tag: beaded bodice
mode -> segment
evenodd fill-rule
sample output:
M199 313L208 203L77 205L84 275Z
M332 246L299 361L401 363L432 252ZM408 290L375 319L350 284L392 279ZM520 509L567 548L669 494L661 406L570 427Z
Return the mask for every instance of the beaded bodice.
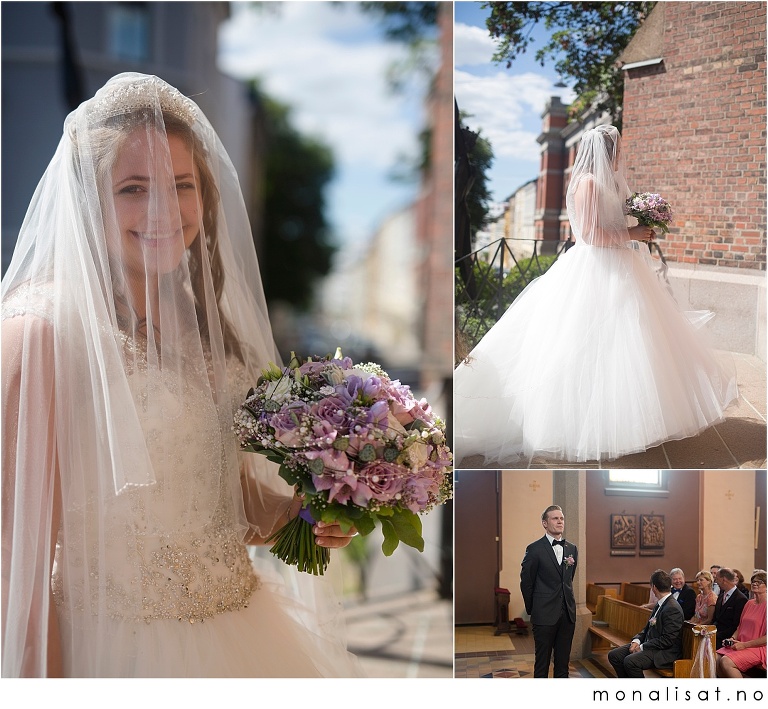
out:
M145 343L120 334L125 355L127 377L142 426L156 483L133 487L106 497L93 489L82 504L68 504L66 498L57 552L57 567L65 571L54 571L54 594L58 603L76 612L106 614L112 618L148 622L162 618L192 623L201 622L219 613L244 607L259 583L245 548L238 537L230 488L231 480L222 443L222 428L216 405L211 401L208 372L195 371L191 366L180 378L177 371L165 377L162 368L147 367Z

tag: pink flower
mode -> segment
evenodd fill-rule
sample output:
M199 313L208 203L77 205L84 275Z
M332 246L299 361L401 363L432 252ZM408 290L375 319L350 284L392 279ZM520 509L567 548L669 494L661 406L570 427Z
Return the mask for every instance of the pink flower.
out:
M564 561L567 567L571 567L575 564L575 560L573 556L571 555L570 555L564 559Z
M319 459L323 462L324 470L318 475L336 475L347 472L352 466L346 454L342 451L331 448L315 451L307 451L302 454L306 459L311 461ZM313 475L313 480L319 476Z
M350 500L355 504L361 507L366 507L373 496L373 492L350 471L346 474L338 475L326 474L319 476L312 475L316 490L328 490L328 502L336 502L343 505L348 504Z

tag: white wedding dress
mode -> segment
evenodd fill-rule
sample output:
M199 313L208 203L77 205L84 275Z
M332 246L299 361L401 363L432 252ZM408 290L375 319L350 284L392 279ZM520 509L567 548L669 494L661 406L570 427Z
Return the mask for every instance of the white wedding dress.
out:
M456 370L454 378L455 437L454 453L457 460L480 455L487 464L521 464L539 457L578 462L609 460L647 449L665 441L692 436L723 419L725 408L738 397L734 373L703 340L701 312L687 317L655 273L646 245L628 240L626 223L616 185L622 177L609 164L602 166L607 176L600 179L603 133L595 131L585 138L594 152L582 174L582 191L575 186L577 163L569 187L568 212L577 243L526 288Z
M253 565L243 539L266 538L287 521L294 493L264 456L241 452L233 429L233 413L268 362L278 362L247 212L235 170L213 127L196 104L159 77L128 73L114 77L66 118L59 143L30 203L2 287L2 664L3 677L344 677L360 675L358 661L346 651L342 609L326 578L313 577L277 563L269 571Z
M138 342L118 332L130 369L127 373L157 479L154 484L134 487L109 497L108 507L87 503L104 496L103 477L96 468L83 477L87 489L63 491L63 521L56 549L52 583L59 624L65 677L351 677L363 674L356 658L346 651L339 625L341 607L326 609L314 604L323 592L311 594L292 588L266 564L262 575L256 572L245 545L240 541L216 433L220 422L204 386L195 386L207 373L189 371L180 393L175 375L164 384L148 373L145 339ZM231 361L228 374L236 390L248 391L243 366ZM5 305L4 317L46 317L44 312L24 312L12 297ZM272 482L275 499L291 497L290 487L277 477ZM243 454L243 466L261 459L254 454ZM306 577L306 587L324 580ZM150 385L155 396L145 396ZM80 443L88 448L88 435ZM201 509L201 517L188 513Z

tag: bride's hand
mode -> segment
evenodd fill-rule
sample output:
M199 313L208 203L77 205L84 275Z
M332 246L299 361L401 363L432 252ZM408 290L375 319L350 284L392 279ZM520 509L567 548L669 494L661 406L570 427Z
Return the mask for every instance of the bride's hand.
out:
M333 523L325 523L319 520L313 528L315 534L316 542L319 546L330 548L342 548L348 545L353 537L357 534L357 530L353 527L346 533L342 531L340 525Z
M654 236L654 232L652 227L641 225L636 225L636 226L628 228L629 235L632 240L641 241L648 241L652 240Z

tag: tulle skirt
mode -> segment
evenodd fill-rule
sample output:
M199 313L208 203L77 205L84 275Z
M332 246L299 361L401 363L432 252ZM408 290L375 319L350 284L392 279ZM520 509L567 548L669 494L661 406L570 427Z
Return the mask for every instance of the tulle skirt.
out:
M171 619L153 620L149 623L103 618L90 632L98 632L99 638L92 638L78 631L78 618L60 618L64 655L64 669L66 677L211 678L276 678L357 677L364 675L358 659L346 650L343 630L331 623L322 628L315 606L301 602L276 574L270 575L265 567L257 567L262 586L252 594L247 607L219 614L202 622L193 623ZM96 660L87 652L67 652L66 648L93 647L103 642L104 632L109 639L107 651L101 652ZM304 576L300 581L311 585L320 578Z
M711 349L693 322L696 318L687 318L656 274L646 248L604 248L578 244L561 256L545 274L531 283L455 371L455 459L481 454L486 463L519 464L539 456L577 462L612 459L649 448L665 441L692 436L722 419L726 407L738 397L734 368Z

